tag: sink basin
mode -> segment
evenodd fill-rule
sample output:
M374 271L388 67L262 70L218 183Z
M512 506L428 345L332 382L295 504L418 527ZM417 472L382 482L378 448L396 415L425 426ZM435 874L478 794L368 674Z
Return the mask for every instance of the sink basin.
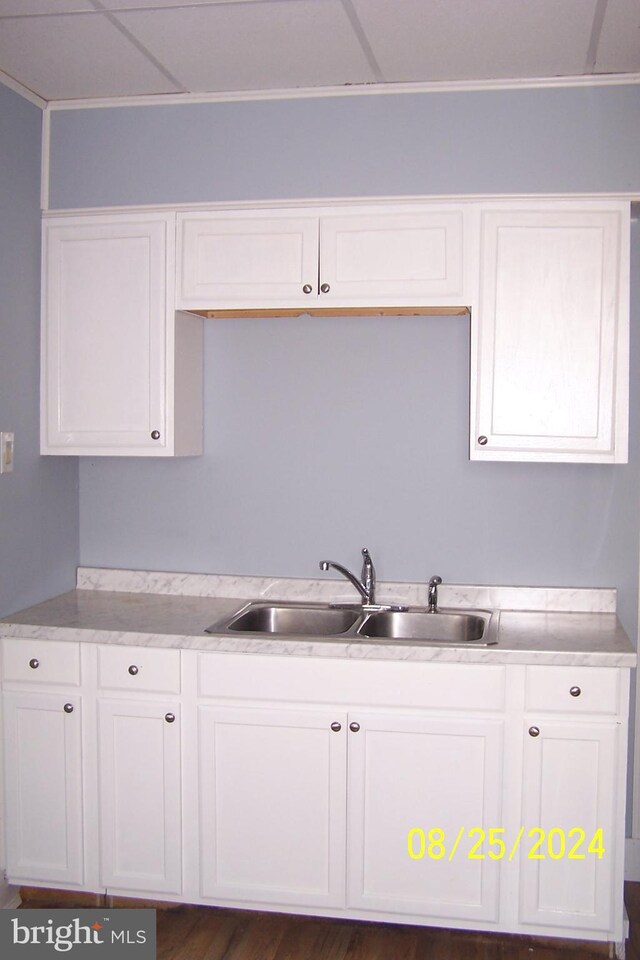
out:
M368 638L404 639L413 641L461 643L472 642L486 644L497 642L488 638L488 627L491 617L491 613L478 611L473 613L410 611L402 612L386 611L371 614L358 629L358 635Z
M228 621L209 627L205 632L214 633L220 631L250 632L271 634L317 636L342 634L351 628L361 617L360 609L336 609L321 605L306 605L251 603Z
M425 609L390 609L373 612L364 611L360 605L331 606L327 604L277 601L247 602L244 607L232 615L207 627L205 632L212 634L251 634L268 636L329 637L340 637L350 641L369 640L382 642L395 640L416 643L437 643L489 645L497 642L497 614L480 610L466 611L446 610L430 613Z

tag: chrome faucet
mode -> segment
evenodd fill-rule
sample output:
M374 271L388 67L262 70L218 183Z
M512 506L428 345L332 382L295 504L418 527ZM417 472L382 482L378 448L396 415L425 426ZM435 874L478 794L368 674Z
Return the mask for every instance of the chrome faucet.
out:
M323 560L319 564L321 570L326 571L332 567L349 580L358 591L362 598L362 605L371 606L375 604L375 569L371 557L367 548L363 547L361 552L363 558L363 562L360 580L350 571L342 565L336 562Z
M442 578L436 574L429 580L427 597L428 599L428 613L437 613L438 587L442 582Z

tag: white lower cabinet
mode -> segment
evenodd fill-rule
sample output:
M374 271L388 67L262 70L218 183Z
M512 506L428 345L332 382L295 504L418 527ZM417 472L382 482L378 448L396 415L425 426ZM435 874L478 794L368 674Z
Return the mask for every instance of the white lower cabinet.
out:
M347 720L340 711L276 708L262 709L200 706L199 710L198 741L200 785L199 805L201 893L203 897L311 906L342 907L344 900L346 740L343 732Z
M617 779L618 727L613 723L580 723L549 718L534 724L524 724L524 769L523 822L536 826L527 843L528 856L521 858L520 919L523 923L559 927L571 926L588 931L607 931L611 924L611 893L616 874L616 853L623 842L616 820L618 801Z
M81 887L83 883L83 810L81 700L77 691L61 693L6 692L4 696L4 758L5 770L7 875L13 883L49 882L57 886Z
M493 861L413 859L408 854L408 832L417 827L443 829L449 839L463 826L491 828L501 818L502 722L497 720L463 720L332 709L201 705L199 709L198 738L200 857L200 893L207 899L322 907L350 907L367 911L465 919L497 920L499 865Z
M8 879L11 883L103 891L141 897L366 919L615 941L623 940L624 823L629 670L621 668L384 661L222 653L13 639L3 641L4 751Z
M624 819L626 784L626 738L627 687L623 680L625 672L610 668L531 666L526 668L525 709L522 731L523 789L521 821L534 831L527 839L528 856L520 856L519 923L540 928L570 928L603 933L616 927L617 939L621 938L621 896L624 868Z
M441 828L451 840L460 828L493 827L501 818L505 671L500 665L479 673L468 665L289 660L264 656L261 678L259 658L196 654L199 692L198 752L201 896L211 902L232 901L318 909L326 913L384 919L405 918L496 924L499 907L499 864L491 861L412 859L407 845L413 828Z
M99 771L100 849L101 877L103 886L110 891L143 891L159 893L179 893L181 889L181 735L179 706L153 702L115 700L100 700L98 712L100 767Z
M466 843L449 861L448 855L460 830L490 829L501 821L503 722L498 720L425 717L359 712L349 739L349 821L348 906L367 910L439 918L494 921L498 919L499 883L499 862L492 860L468 860ZM421 831L426 839L426 856L411 858L408 839L411 831ZM443 831L445 856L436 845L429 856L429 836L438 839L433 830ZM420 853L420 843L413 844L413 853Z

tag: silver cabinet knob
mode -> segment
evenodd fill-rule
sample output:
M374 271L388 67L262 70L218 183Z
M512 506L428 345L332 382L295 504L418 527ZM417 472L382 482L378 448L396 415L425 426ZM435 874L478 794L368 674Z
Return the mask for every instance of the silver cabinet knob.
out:
M484 446L488 443L488 439L486 435L482 435L480 436L479 436L477 441L478 443L479 444Z
M157 430L153 430L150 435L153 440L158 440L160 437L160 432Z
M38 659L36 658L32 658L29 662L29 667L33 669L37 669L39 667L40 663Z
M173 723L175 720L175 716L173 713L169 712L165 714L165 721L168 723Z
M330 286L328 283L325 283L321 284L320 289L322 293L328 293L330 290Z
M540 733L540 731L539 727L535 726L531 726L528 731L530 736L533 737L538 737Z
M572 686L569 691L571 696L574 697L579 697L581 694L581 688L578 686Z
M128 667L128 673L133 676L137 675L139 671L139 669L137 665L133 664Z
M341 729L341 723L336 721L335 721L331 723L331 730L334 732L339 732Z
M65 713L70 714L73 712L74 708L73 704L69 703L65 703L63 708Z
M360 729L360 724L354 721L350 723L349 728L353 733L357 733Z
M303 293L307 294L307 295L312 293L313 289L312 285L308 284L304 284L302 290L303 288Z

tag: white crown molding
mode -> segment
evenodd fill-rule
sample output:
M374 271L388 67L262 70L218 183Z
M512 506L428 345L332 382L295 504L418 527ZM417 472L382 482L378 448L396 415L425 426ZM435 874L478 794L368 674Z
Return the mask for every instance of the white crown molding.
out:
M36 106L43 110L47 107L47 101L38 96L32 91L0 70L0 83L12 90Z
M638 211L633 209L640 201L640 195L636 192L600 192L596 193L564 193L478 194L353 196L332 198L315 198L305 197L289 199L176 203L161 203L155 204L43 209L43 217L69 217L91 215L126 214L157 212L174 212L178 213L205 212L280 210L290 209L299 211L301 207L312 207L316 209L360 206L401 205L416 203L463 203L467 202L486 203L501 201L560 201L564 200L603 201L619 201L630 202L632 206L632 217L638 218Z
M42 115L41 159L41 175L40 188L41 210L46 211L49 206L50 180L50 144L51 116L49 111L45 109Z
M640 84L640 73L587 76L500 80L358 84L329 87L321 87L272 90L234 91L218 93L196 94L186 93L107 98L83 99L49 101L46 108L51 111L124 107L151 106L267 100L327 98L332 97L492 91L507 90L634 85Z

